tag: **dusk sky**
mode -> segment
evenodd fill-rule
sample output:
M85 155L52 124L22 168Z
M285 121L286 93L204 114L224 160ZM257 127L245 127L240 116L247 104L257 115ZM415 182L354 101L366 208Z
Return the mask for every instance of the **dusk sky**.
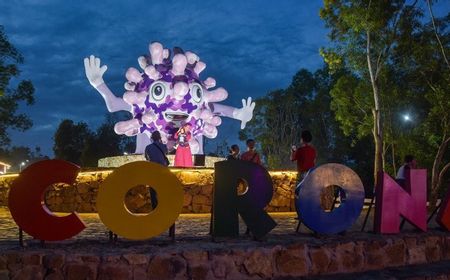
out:
M89 84L84 73L83 58L91 54L98 56L109 67L103 78L106 83L117 96L124 94L125 71L132 66L138 68L137 59L140 55L148 53L148 43L159 40L167 49L176 46L197 53L208 66L202 74L202 80L209 76L216 78L217 86L226 88L230 97L221 103L240 107L242 98L251 97L258 98L273 90L286 87L295 73L303 67L313 71L322 66L323 62L319 54L319 48L328 44L327 31L318 13L323 1L302 1L294 0L272 1L145 1L141 0L113 1L14 0L0 2L0 25L4 26L9 39L19 50L25 58L20 79L29 79L34 83L36 104L29 107L22 107L33 120L34 126L26 132L12 132L12 145L40 146L44 154L52 156L53 135L59 123L65 118L88 123L91 129L95 129L104 119L108 112L102 98ZM228 120L220 126L217 141L225 139L231 144L236 141L240 123L236 120ZM439 2L440 10L448 4L449 0Z

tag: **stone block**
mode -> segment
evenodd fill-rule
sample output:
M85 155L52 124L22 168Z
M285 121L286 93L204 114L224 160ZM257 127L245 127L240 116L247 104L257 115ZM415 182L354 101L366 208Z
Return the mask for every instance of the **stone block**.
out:
M408 264L412 265L417 264L421 264L426 263L427 259L426 258L426 253L425 246L420 246L418 245L414 247L409 247L407 251L408 256L407 261Z
M102 264L100 267L98 275L98 280L120 279L130 279L132 275L131 267L123 264L118 265L110 264Z
M213 277L213 275L210 269L209 265L205 264L199 264L201 265L196 265L188 268L188 273L189 279L203 280L212 279Z
M150 262L148 269L148 274L150 278L155 279L172 279L186 276L187 266L186 261L182 257L178 256L173 256L165 254L166 255L158 255L153 258Z
M1 269L0 272L0 280L8 280L10 279L9 275L9 271L7 270Z
M4 270L7 269L7 260L4 256L0 256L0 270Z
M398 240L394 240L391 244L387 244L384 248L385 253L387 260L386 265L389 266L395 267L396 266L401 266L406 264L406 247L404 241L401 239L396 239Z
M344 243L337 244L333 251L335 256L332 260L332 264L336 259L337 264L330 268L329 272L333 273L342 272L348 273L349 272L357 272L363 270L364 261L364 257L363 253L362 244L358 244L354 242L348 242Z
M314 275L322 274L327 271L329 266L331 262L329 254L330 253L320 247L310 247L308 251L310 259L311 265L311 274Z
M192 250L188 250L183 252L183 257L186 259L188 266L193 266L208 262L208 254L206 251Z
M97 277L97 267L96 265L80 263L67 263L64 267L65 274L65 278L71 280L92 279L96 279Z
M211 255L211 270L214 277L219 278L230 278L231 275L236 275L237 272L235 264L233 258L231 254L227 254L218 253ZM208 268L206 265L204 268Z
M441 260L442 258L442 238L437 236L429 236L425 238L425 244L426 248L425 249L427 262L436 262Z
M44 277L44 271L42 266L38 265L28 265L24 266L20 269L11 273L11 279L14 280L28 280L43 279Z
M127 262L130 265L146 265L148 264L150 259L149 256L142 254L124 254L123 257Z
M386 263L386 257L383 248L385 246L386 242L375 240L370 242L369 241L366 245L365 262L365 267L368 269L381 269L385 267Z
M203 185L201 189L201 194L209 197L212 195L213 186L211 185Z
M257 275L262 278L267 278L272 277L273 273L273 254L269 250L256 248L256 249L248 253L248 257L244 261L244 266L250 276Z
M189 206L192 202L193 197L192 196L190 193L185 192L184 194L183 201L183 207Z
M147 269L142 267L134 267L132 271L132 275L133 279L139 280L142 279L147 279L149 278L147 273Z
M57 269L61 269L64 264L65 260L65 255L61 254L49 254L45 256L43 261L46 268L57 270Z
M278 273L282 276L286 276L295 277L304 276L308 274L308 270L307 257L304 244L299 246L290 246L285 249L282 249L275 253L275 263Z
M63 274L59 271L57 271L49 273L45 276L45 280L63 280L65 279Z

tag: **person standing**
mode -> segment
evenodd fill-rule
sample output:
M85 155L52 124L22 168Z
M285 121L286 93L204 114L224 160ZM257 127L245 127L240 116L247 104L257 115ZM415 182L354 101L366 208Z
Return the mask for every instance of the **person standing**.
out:
M256 151L255 146L255 140L251 139L249 139L246 141L247 147L247 151L242 154L241 156L241 160L248 161L261 165L261 160L259 155Z
M174 137L176 141L176 145L177 145L174 163L174 166L183 167L191 167L193 166L191 150L190 149L189 142L192 136L190 131L192 126L188 123L181 126L177 132L176 132Z
M169 164L166 154L167 154L168 150L166 145L162 143L161 138L160 132L158 131L154 131L151 136L151 138L153 142L146 147L145 150L145 158L149 161L153 162L158 163L164 166L168 166Z
M153 143L146 146L145 151L145 156L146 160L160 164L164 166L169 166L169 161L166 155L168 151L167 146L161 142L161 136L159 131L154 131L151 136ZM157 193L150 186L150 197L152 209L155 209L157 205Z
M304 130L301 135L301 144L299 148L292 146L290 159L297 162L297 172L298 170L297 179L297 184L305 177L309 170L315 166L316 154L316 149L310 144L312 140L312 135L310 131Z
M239 160L240 158L240 149L238 145L234 144L233 144L230 149L230 153L227 157L226 159L229 160Z
M396 176L396 180L401 186L405 186L406 180L405 172L408 172L409 169L413 169L417 168L417 162L414 157L413 155L406 155L404 158L404 164L399 168Z

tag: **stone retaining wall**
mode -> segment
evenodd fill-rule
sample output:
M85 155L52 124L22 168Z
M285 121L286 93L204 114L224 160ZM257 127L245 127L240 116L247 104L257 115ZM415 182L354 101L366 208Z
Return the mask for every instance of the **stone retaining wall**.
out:
M283 236L277 239L277 243L267 242L238 241L217 243L193 241L185 242L180 241L173 245L151 245L147 242L131 245L86 244L61 245L43 249L36 248L23 250L2 248L0 255L0 279L199 279L292 279L296 277L359 272L411 265L428 264L450 259L450 235L437 232L422 234L403 234L392 236L373 235L367 234L363 237L318 239Z
M103 158L98 160L98 167L103 167L110 168L119 167L127 163L138 161L146 161L144 154L132 154L130 155L126 155L110 157ZM220 161L225 160L225 158L219 157L205 156L205 167L214 168L214 163ZM174 155L167 155L171 167L174 163ZM192 158L192 162L195 163L195 157L193 154Z
M99 171L95 172L83 172L78 175L76 182L72 185L56 184L52 186L46 194L45 201L48 208L53 211L58 212L70 212L75 211L81 213L87 213L96 212L96 199L99 186L112 171ZM184 193L183 213L207 213L211 212L212 193L214 181L214 169L171 169L183 185ZM269 172L272 178L274 185L274 193L272 201L266 210L272 212L278 212L295 211L293 190L296 178L296 172L288 171L283 172L279 171ZM137 186L129 191L126 197L125 202L129 210L136 213L145 213L150 211L151 207L149 201L149 193L144 186ZM7 206L7 199L10 185L17 175L0 176L0 206Z

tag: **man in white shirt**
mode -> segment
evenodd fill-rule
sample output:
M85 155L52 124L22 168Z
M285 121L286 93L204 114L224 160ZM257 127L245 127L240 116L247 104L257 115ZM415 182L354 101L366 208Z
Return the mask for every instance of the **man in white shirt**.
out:
M410 169L414 169L417 168L417 163L413 155L406 155L404 159L404 164L399 168L396 176L396 180L399 184L403 186L405 183L405 172Z

